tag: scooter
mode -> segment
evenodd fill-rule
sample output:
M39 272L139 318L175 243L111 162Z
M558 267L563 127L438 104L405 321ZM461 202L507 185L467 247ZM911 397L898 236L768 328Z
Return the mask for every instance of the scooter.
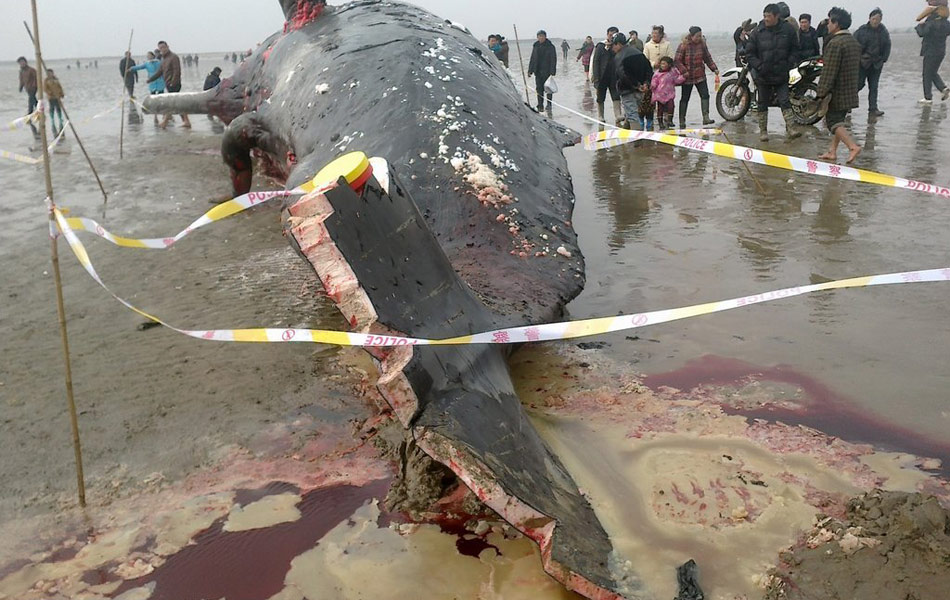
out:
M802 61L789 72L790 98L796 122L800 125L814 125L823 117L821 103L818 99L818 80L823 68L823 60L819 57L814 57ZM722 118L727 121L739 121L751 110L757 110L757 96L755 83L750 74L750 68L744 56L740 58L744 66L730 69L722 74L722 80L716 98L717 109ZM769 106L777 106L776 98L773 98Z

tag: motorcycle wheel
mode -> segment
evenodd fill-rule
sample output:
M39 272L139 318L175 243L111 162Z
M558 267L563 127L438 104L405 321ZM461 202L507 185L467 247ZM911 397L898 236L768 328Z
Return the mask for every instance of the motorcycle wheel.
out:
M800 125L810 126L819 122L823 116L821 109L821 102L818 101L818 85L816 81L809 81L804 88L801 97L794 98L792 101L792 110L794 114L796 122Z
M722 84L716 98L717 109L721 117L727 121L738 121L745 117L750 108L751 100L751 94L747 85L740 84L738 80L731 80Z

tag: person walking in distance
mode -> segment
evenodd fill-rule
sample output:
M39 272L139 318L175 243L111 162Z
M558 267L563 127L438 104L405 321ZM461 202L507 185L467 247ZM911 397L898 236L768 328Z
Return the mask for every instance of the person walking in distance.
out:
M709 51L701 28L693 25L676 51L675 61L676 67L685 76L685 82L682 87L679 111L679 124L681 129L686 128L686 118L688 106L692 91L695 87L700 96L703 119L703 125L710 125L715 123L709 116L710 97L705 70L707 66L718 76L719 70Z
M63 88L58 78L52 69L47 69L44 81L44 91L49 103L50 120L54 135L58 135L64 126L62 104L62 100L65 96ZM58 115L59 125L56 122Z
M854 35L855 40L861 45L862 50L859 77L859 91L863 90L866 84L869 89L869 117L876 118L885 115L878 107L879 85L884 64L888 61L891 50L891 40L888 30L882 23L883 13L880 8L875 8L870 14L868 22L857 29Z
M564 39L561 44L561 47L563 56L563 60L567 60L569 51L571 47L568 41Z
M20 56L17 61L20 68L19 75L19 92L25 91L28 97L28 106L27 115L33 114L36 109L38 104L37 97L38 86L37 71L32 67L30 67L25 57ZM32 120L28 123L35 138L40 139L39 132Z
M587 36L584 43L579 51L575 62L578 61L582 62L585 74L585 79L589 80L589 75L591 60L594 48L594 43L591 36Z
M835 162L837 158L837 149L840 143L844 142L849 151L848 164L852 163L861 152L861 147L856 144L848 130L847 114L850 110L859 106L858 93L861 47L848 30L853 22L850 13L835 6L829 13L828 23L829 39L824 45L823 56L824 67L819 82L818 99L828 104L825 119L829 131L834 135L828 152L819 157L824 160Z
M598 118L601 122L605 121L605 103L608 90L612 99L615 123L619 124L622 120L622 109L619 96L615 86L615 73L613 67L613 61L612 42L613 38L620 30L616 27L610 27L607 31L605 42L598 42L594 49L590 72L591 81L597 90L596 100L598 111Z
M178 56L172 52L165 41L158 41L158 48L161 55L161 63L158 70L148 80L149 83L157 81L160 77L164 79L166 88L169 93L178 93L181 89L181 62ZM166 114L160 125L162 129L166 128L171 118L171 114ZM187 114L182 114L183 127L190 128L191 124Z
M124 58L120 60L119 67L120 74L123 78L125 87L128 92L130 98L134 98L134 88L135 84L138 80L138 73L132 69L136 66L136 64L129 51L126 51Z
M796 129L790 98L789 73L795 62L798 52L798 39L794 27L780 17L781 10L777 4L772 3L765 6L763 13L763 21L753 30L746 45L746 57L757 87L757 97L758 119L761 141L768 141L768 111L773 99L777 100L786 123L786 139L793 139L801 136L801 132Z
M950 97L950 88L944 82L939 74L939 69L946 55L947 38L950 33L950 22L948 18L950 11L947 6L947 0L929 0L927 8L917 17L918 23L915 29L922 42L920 55L923 59L923 83L924 97L919 102L925 105L932 105L932 93L934 85L941 92L944 102Z
M545 84L549 77L556 76L557 68L557 50L543 29L537 32L537 40L533 47L528 69L529 77L534 75L536 80L537 106L538 112L544 111L545 96L547 96L549 110L553 110L553 94L545 92Z

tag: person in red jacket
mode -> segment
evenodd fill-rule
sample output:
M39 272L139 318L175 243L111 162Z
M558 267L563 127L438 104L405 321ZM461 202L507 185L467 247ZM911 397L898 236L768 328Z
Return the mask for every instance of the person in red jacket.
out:
M707 66L718 76L719 70L711 55L700 27L693 26L676 51L675 62L676 68L685 76L685 82L682 87L681 98L679 110L679 122L680 128L685 128L688 105L694 86L700 95L703 119L703 125L715 124L709 115L710 103L710 97L705 70Z

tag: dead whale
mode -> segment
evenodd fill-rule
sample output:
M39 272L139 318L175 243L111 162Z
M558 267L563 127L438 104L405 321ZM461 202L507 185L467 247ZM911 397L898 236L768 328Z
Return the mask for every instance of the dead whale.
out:
M342 153L355 150L386 159L357 191L341 179L331 189L315 192L284 208L284 224L291 243L309 263L354 330L438 338L554 319L584 286L584 267L571 222L574 192L561 149L577 136L527 109L505 71L465 29L407 4L362 0L333 8L317 2L281 2L287 21L283 31L270 37L233 75L210 92L150 97L145 106L159 112L199 112L213 114L230 123L221 148L237 193L250 187L253 155L268 173L294 188ZM525 416L507 369L508 346L420 346L370 349L381 373L378 385L411 442L460 478L483 502L540 545L546 571L570 588L592 598L643 597L640 579L615 556L610 540L574 481Z

